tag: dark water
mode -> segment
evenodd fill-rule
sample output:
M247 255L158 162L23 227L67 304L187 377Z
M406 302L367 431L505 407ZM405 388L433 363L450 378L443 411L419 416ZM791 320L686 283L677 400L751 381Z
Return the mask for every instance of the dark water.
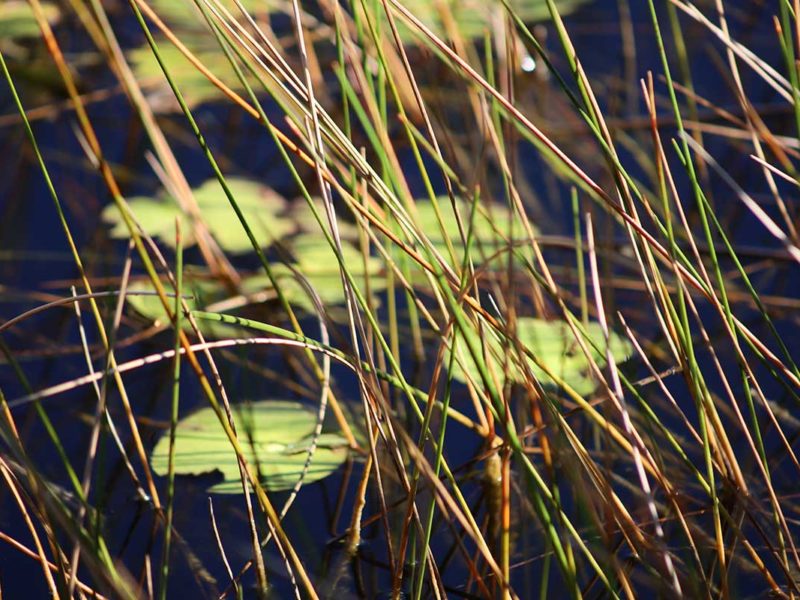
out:
M59 295L78 282L52 202L18 122L0 127L0 317L4 320ZM342 564L341 536L345 530L362 464L356 459L336 475L303 490L286 519L287 533L327 597L377 597L391 589L381 524L365 527L363 547L355 564ZM65 112L34 123L34 130L67 213L73 235L93 278L119 277L126 245L110 239L98 215L109 200L105 187L88 164L72 132L73 114ZM102 511L107 539L112 552L136 578L147 571L143 556L158 557L161 540L150 506L138 498L110 440L104 436L91 502ZM1 334L33 389L40 389L86 373L74 313L61 307L42 313ZM204 581L178 541L170 584L172 597L190 597L226 588L227 577L210 525L206 478L182 479L176 494L176 530L209 574ZM208 106L196 112L209 145L224 157L225 173L255 176L289 198L298 194L268 137L229 108ZM123 97L116 95L90 105L89 113L109 162L117 166L126 196L151 193L159 187L144 158L148 143ZM578 53L591 79L601 85L617 85L624 72L617 1L593 1L567 20ZM86 418L93 413L96 401L92 388L82 387L44 402L74 469L81 472L90 430ZM165 363L140 370L125 378L136 414L149 419L140 424L146 448L153 446L169 413L170 367ZM723 51L704 28L685 22L697 94L728 107L735 106L735 98L719 64ZM532 219L550 224L553 234L571 235L571 216L565 194L549 195L551 181L539 171L543 164L526 146L519 159L532 187L544 200L532 209ZM244 505L240 496L213 496L214 510L228 558L235 572L251 555ZM37 563L0 541L0 584L6 598L43 597L47 592ZM731 14L735 36L780 68L781 61L771 37L770 16L775 9L742 0ZM70 483L42 427L29 406L14 412L28 451L44 476L67 489ZM728 234L738 244L760 250L775 249L775 244L717 181L713 196ZM448 462L461 471L464 493L472 505L481 498L480 464L472 461L481 452L479 440L453 427L446 444ZM645 3L632 3L632 28L636 45L635 78L662 71ZM740 185L757 196L766 191L761 177L742 150L724 140L707 142L706 148L737 177ZM169 129L180 133L173 147L191 185L198 184L213 175L179 116L167 118ZM222 361L223 376L231 397L261 398L275 395L276 384L230 361ZM763 105L772 132L793 136L792 115L759 79L748 72L744 76L751 98ZM30 537L9 492L0 486L0 532L30 545ZM777 269L764 272L759 282L766 294L797 298L798 280ZM119 362L159 351L171 344L169 333L124 347L118 351ZM291 364L280 352L243 350L236 354L280 373L291 373ZM542 573L541 560L513 570L513 584L523 598L533 591ZM288 597L290 589L281 561L270 544L265 555L276 597ZM0 388L9 401L26 394L25 386L5 359L0 365ZM456 559L442 564L442 576L454 598L469 574ZM609 94L616 99L603 107L612 118L626 116L626 102L643 115L638 86L627 101L624 94ZM334 369L337 393L358 407L356 381L348 371ZM457 554L447 523L441 523L433 540L435 555ZM182 411L189 411L203 401L189 373L182 380ZM75 53L86 47L78 28L67 22L58 33L66 47ZM139 43L140 37L121 9L116 18L127 44ZM642 296L637 292L617 291L616 304L636 312ZM115 391L108 400L126 444L131 444ZM112 76L95 67L86 83L92 89L111 84ZM536 548L536 526L519 523L520 539ZM0 115L15 114L4 82L0 84ZM523 104L542 92L540 87L523 83L518 90ZM430 376L424 365L416 365L408 348L408 369L417 369L423 390ZM556 141L577 152L579 162L590 160L564 132ZM777 312L778 327L797 329L790 312ZM419 196L425 192L408 159L409 182ZM456 406L469 412L465 391L457 389ZM242 579L246 597L252 594L253 570ZM622 242L622 231L611 229L604 243ZM649 137L646 127L626 131L634 139ZM378 515L379 507L372 497L364 516ZM779 400L786 394L776 386L764 391ZM243 269L257 267L252 257L236 262ZM132 323L123 325L122 340L136 331ZM546 43L555 55L557 42L551 30ZM190 250L186 261L200 262L196 250ZM288 494L274 494L273 501L279 507ZM312 319L303 322L309 333L317 331ZM632 162L630 151L622 150L622 162ZM387 499L401 499L398 488Z

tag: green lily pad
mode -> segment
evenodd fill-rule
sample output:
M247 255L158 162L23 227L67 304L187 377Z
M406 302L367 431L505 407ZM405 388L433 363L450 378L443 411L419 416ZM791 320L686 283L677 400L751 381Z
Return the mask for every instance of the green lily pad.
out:
M334 252L326 240L319 235L302 234L290 240L290 246L295 257L292 266L302 274L326 306L332 306L344 304L346 299L337 259ZM349 242L342 241L342 255L344 263L362 292L366 291L368 278L370 291L374 294L386 289L386 280L382 273L383 265L379 258L370 256L365 261L359 249ZM309 312L316 312L315 306L302 284L297 280L289 265L279 263L272 265L273 274L281 288L282 293L292 305ZM242 291L247 294L272 287L268 277L258 275L242 281ZM373 301L377 306L378 298L374 296Z
M508 247L508 240L519 242L525 238L525 232L516 215L512 215L507 207L496 204L485 204L476 208L472 226L472 238L470 255L475 265L493 268L504 268L507 263L507 253L502 251ZM465 253L465 247L459 231L458 223L452 209L450 198L439 198L439 207L442 219L443 232L432 203L428 201L416 201L417 224L444 259L450 264L451 259L446 240L450 242L455 252L455 257L460 265ZM456 205L466 235L468 231L471 208L464 200L456 199ZM524 247L515 248L515 255L530 254L530 248ZM508 231L510 222L512 229Z
M228 177L227 183L240 209L258 241L265 247L295 231L297 226L289 217L283 216L288 205L285 199L272 190L254 181ZM252 246L244 231L242 225L224 193L216 180L209 180L194 192L197 203L210 230L220 245L228 252L241 253L252 251Z
M597 386L590 374L590 363L575 338L569 325L563 321L549 321L533 318L520 318L517 322L517 337L523 346L554 374L581 395L590 394ZM485 354L489 369L499 376L503 374L503 359L514 360L518 353L509 350L489 327L484 326ZM593 322L585 326L587 346L594 361L601 368L606 366L605 340L600 324ZM482 382L480 374L462 338L458 343L460 363L454 367L452 377L465 383L469 379L475 382ZM610 331L609 340L611 353L617 363L624 362L633 353L630 341ZM559 384L529 358L527 359L532 373L546 389L558 390ZM525 375L518 365L510 364L507 369L509 379L516 382L524 382ZM470 329L468 335L473 341L478 341L478 333Z
M423 0L404 0L403 4L409 11L439 37L445 39L450 39L442 18L441 6L447 7L448 19L452 21L460 36L465 39L481 38L486 30L491 30L493 23L500 21L506 16L507 12L500 0L494 2L485 0L444 0L440 3ZM551 19L546 0L509 0L509 4L516 15L525 23L533 23ZM396 22L401 40L405 43L413 43L420 40L422 34L418 34L405 25L399 17ZM555 3L560 15L565 16L589 0L556 0Z
M457 220L453 212L449 197L437 198L444 228L444 236L436 214L433 203L428 201L417 201L415 205L419 225L433 243L439 245L444 245L445 235L455 244L459 244L461 239ZM495 244L502 243L502 237L499 232L503 232L507 227L511 213L507 207L496 204L478 206L475 211L472 234L476 243ZM471 207L463 200L457 199L456 206L466 233L469 225ZM522 234L522 227L517 225L515 233Z
M252 468L257 469L263 484L270 491L291 490L300 478L306 461L317 419L316 412L304 405L293 401L269 400L234 406L233 419L245 459ZM209 407L195 412L178 422L176 429L174 470L176 474L197 475L218 471L222 473L223 481L208 489L213 493L241 493L242 489L237 457L215 412ZM349 451L345 439L335 434L326 433L320 436L308 470L303 479L304 483L310 483L330 476L346 459ZM168 474L169 434L164 434L157 443L151 455L151 464L154 471L161 476Z
M30 107L53 103L66 94L63 81L46 47L30 3L25 0L0 0L0 50L19 94ZM51 2L41 2L41 7L45 20L54 27L63 15L59 6ZM89 64L94 61L91 53L72 55L73 64ZM75 73L78 86L82 85L79 73Z
M292 249L295 256L297 267L320 297L324 304L329 305L344 304L346 296L340 273L339 264L333 250L325 239L311 234L298 236L292 243ZM350 243L342 241L341 250L342 259L360 290L365 293L367 288L367 279L369 279L369 288L373 294L385 289L387 283L381 273L383 266L380 258L369 256L365 261L360 250ZM289 295L296 304L309 310L313 310L313 304L305 291L295 278L285 280L289 286ZM377 305L377 297L372 299Z
M182 232L184 232L185 244L190 246L193 242L189 220L172 199L159 200L145 197L133 197L128 202L131 210L144 231L153 238L157 237L173 248L175 243L175 219L180 218ZM115 205L111 204L103 210L102 217L104 221L113 225L110 233L113 238L120 239L127 239L129 235L128 229L121 217Z
M329 276L332 272L339 273L339 265L334 251L326 239L316 235L310 234L308 235L301 235L292 240L292 251L295 256L298 267L309 277L320 276ZM342 261L353 274L360 274L366 271L372 275L381 269L382 264L380 259L370 256L366 260L366 265L360 250L350 243L343 241L341 245L341 251Z
M40 36L40 30L33 12L28 2L24 0L6 0L0 4L0 33L1 31L0 42L13 38L36 37ZM42 3L42 9L45 19L52 25L60 18L61 12L56 5L49 3Z
M309 204L305 199L300 199L291 205L290 216L297 224L300 231L305 233L314 234L321 237L320 225L313 213ZM339 233L341 239L354 242L358 239L358 228L355 224L343 219L341 215L337 215L337 226ZM326 226L327 231L327 223L325 213L325 208L322 199L316 198L314 202L315 207Z
M138 281L131 284L128 288L129 292L148 292L147 295L132 294L126 297L126 303L140 315L156 324L167 323L167 316L159 298L154 293L154 289L149 281ZM185 300L190 310L205 310L209 304L225 299L229 295L225 287L217 281L189 277L185 277L183 294L192 297ZM235 339L249 337L250 332L245 328L210 320L198 320L197 325L206 338L219 339ZM184 318L181 323L185 332L194 332L188 320ZM170 290L169 286L165 283L165 289ZM170 303L175 301L170 297Z
M199 28L205 30L206 26L204 16L193 2L176 2L172 0L152 0L149 4L159 16L163 20L167 21L184 29ZM239 0L240 4L247 10L250 15L258 16L266 14L271 10L270 3L266 3L262 0ZM233 17L240 17L240 10L231 3L225 3L230 10Z
M244 93L245 89L198 8L193 2L177 2L173 0L155 0L149 4L163 21L167 23L183 44L209 71L229 88L240 94ZM161 60L190 108L203 103L224 99L225 95L164 36L159 34L155 38ZM147 43L127 53L136 78L148 91L148 100L155 111L161 113L180 112L181 108L167 82L161 66ZM259 0L246 0L241 3L251 16L264 17L271 9ZM234 7L230 13L243 22L238 9ZM250 80L253 89L260 89L260 84ZM241 71L247 75L247 68Z
M254 181L236 178L227 178L228 185L244 217L259 243L266 247L297 230L294 221L284 215L287 205L286 200L273 191ZM204 222L221 247L228 252L235 254L251 251L252 247L242 225L217 180L208 180L193 192ZM128 203L142 229L152 237L157 237L169 246L174 247L174 223L176 218L180 218L187 246L194 243L191 233L191 221L174 200L163 190L156 198L146 197L131 198ZM101 214L104 221L113 225L110 236L126 240L129 236L128 230L115 205L108 205Z
M190 108L206 102L222 99L224 94L167 39L162 36L156 36L156 42L161 58L168 72ZM149 45L144 45L127 52L136 78L144 88L149 90L147 96L150 104L157 113L181 112L181 108L166 80L162 68ZM229 88L241 94L244 90L236 74L226 56L216 43L212 33L181 33L181 40L204 66ZM185 3L175 1L176 5Z
M289 241L295 259L290 265L301 273L316 292L326 307L333 307L345 303L345 295L335 254L325 239L309 234L302 234ZM221 282L210 278L207 273L187 270L184 274L184 296L192 296L186 300L190 310L217 310L212 305L225 302L233 294ZM350 243L342 241L342 256L356 283L363 292L367 289L367 277L374 305L378 306L379 300L375 293L385 290L386 282L382 272L383 266L380 258L369 256L365 261L360 251ZM293 306L308 312L316 312L314 304L303 286L296 278L289 265L275 261L271 266L273 274L287 299ZM159 298L153 294L154 289L148 281L136 281L129 286L129 292L149 292L145 295L139 294L128 295L126 301L138 314L157 324L166 322L166 315ZM197 324L206 337L218 339L247 337L252 334L247 328L209 320L199 320ZM265 274L245 276L240 283L238 292L247 298L272 290L272 284ZM187 319L181 323L187 332L193 331ZM249 304L246 299L237 306ZM166 283L164 288L171 289Z

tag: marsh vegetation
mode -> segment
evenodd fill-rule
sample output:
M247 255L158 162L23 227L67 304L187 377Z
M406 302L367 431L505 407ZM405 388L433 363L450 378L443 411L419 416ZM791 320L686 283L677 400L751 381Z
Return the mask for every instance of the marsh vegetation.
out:
M0 0L0 270L0 589L7 596L115 597L481 598L796 597L800 592L798 461L800 374L798 367L798 147L800 96L798 3L721 0L358 0L346 1L250 0Z

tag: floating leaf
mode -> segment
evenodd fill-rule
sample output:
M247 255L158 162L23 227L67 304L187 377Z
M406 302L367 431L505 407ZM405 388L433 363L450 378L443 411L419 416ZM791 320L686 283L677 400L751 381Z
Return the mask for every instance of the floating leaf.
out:
M203 103L223 98L221 90L215 85L170 42L162 36L157 36L156 40L161 58L168 72L190 108ZM155 111L161 113L180 112L180 106L167 82L162 68L149 45L144 45L130 51L128 55L136 78L145 89L149 89L147 96L150 104ZM241 93L243 89L241 83L226 56L216 44L212 34L208 32L199 34L184 33L180 37L204 67L228 87ZM175 1L176 5L185 3Z
M476 243L495 244L502 243L503 239L499 232L505 231L510 219L510 212L506 207L496 204L477 206L472 226L472 234ZM426 201L417 201L415 205L418 219L419 226L434 244L443 245L445 239L432 202ZM439 207L446 236L455 244L460 243L461 238L457 221L449 198L438 198ZM468 229L471 207L461 200L456 199L456 206L466 234ZM517 234L521 233L521 226L517 226Z
M128 201L129 206L142 230L152 237L157 237L169 245L174 247L175 239L175 218L181 218L181 232L190 232L191 230L188 218L171 198L165 198L161 200L136 196ZM110 232L111 236L118 239L127 239L129 235L128 229L115 205L111 204L104 209L102 217L105 222L114 224ZM192 243L192 238L188 237L185 242L187 245Z
M318 236L322 235L320 229L320 224L317 220L308 202L303 199L293 204L290 213L291 217L299 227L300 231ZM341 239L354 242L358 239L358 227L352 223L343 219L339 214L337 220L337 226ZM327 231L328 229L325 208L322 199L314 199L314 205Z
M177 2L173 0L154 0L151 6L162 20L166 21L182 42L202 65L229 88L241 94L245 90L225 54L220 48L214 35L209 28L201 12L193 2ZM155 39L162 62L190 108L203 103L224 98L224 94L163 35L157 35ZM155 111L163 113L182 111L149 44L145 44L127 53L136 78L148 90L148 100ZM266 15L263 0L246 0L241 3L250 15ZM233 10L234 17L239 16L238 10ZM255 84L253 89L258 89L261 85ZM147 85L156 82L155 88ZM247 74L248 70L243 68L242 72Z
M518 242L525 239L525 232L516 215L512 216L508 208L497 204L484 205L476 207L472 226L472 237L470 255L474 264L487 266L483 259L497 267L506 266L507 254L501 251L507 248L509 239ZM419 228L429 239L443 258L450 263L451 258L445 239L449 240L455 252L456 260L461 264L465 251L457 221L449 198L439 198L439 208L444 228L443 232L432 203L428 201L416 201L417 221ZM466 236L469 230L471 207L462 200L457 200L456 205ZM529 248L517 247L514 254L529 253ZM508 235L509 222L513 227Z
M292 240L292 251L295 256L297 264L304 273L311 277L318 275L327 276L334 272L338 275L339 267L335 252L327 240L320 236L311 234L298 236ZM381 269L381 260L375 257L368 256L366 260L366 267L361 251L351 244L343 241L341 247L341 260L353 274L361 274L365 272L374 273Z
M64 82L50 56L29 2L22 0L0 0L0 48L8 69L21 97L25 98L29 105L42 105L54 103L55 99L66 95ZM61 18L61 10L56 4L49 2L41 2L41 9L45 20L53 27ZM73 62L85 64L93 61L93 55L88 53L73 56ZM80 75L75 73L77 85L81 86ZM53 106L53 114L57 114L59 110Z
M228 177L227 183L245 219L259 242L266 247L275 241L293 233L296 229L294 222L284 214L287 204L285 199L272 190L254 181ZM220 245L227 251L234 253L241 253L252 251L252 246L237 216L217 181L211 179L194 192L197 203L210 230Z
M443 0L439 3L428 0L404 0L403 6L440 38L449 39L448 31L443 22L451 22L461 38L470 39L481 38L486 30L491 30L493 24L506 17L507 11L501 1L473 0ZM523 22L530 23L548 20L550 15L546 0L509 0L510 7ZM589 0L556 0L555 5L562 16L574 11ZM411 43L421 40L420 36L398 19L397 26L401 40L405 43ZM443 10L447 16L442 18Z
M172 0L151 0L150 5L160 18L186 29L192 28L206 30L206 22L201 12L193 2L176 2ZM239 0L238 3L251 15L265 14L265 5L267 11L271 10L268 3L263 0ZM234 8L232 12L234 17L239 16L238 8Z
M272 190L253 181L236 178L227 178L227 183L244 217L259 243L265 247L295 231L296 225L291 219L283 215L287 206L286 200ZM223 249L231 253L244 253L253 249L238 217L230 205L226 195L216 180L210 180L192 191L206 226ZM156 198L136 197L129 200L128 204L143 230L151 236L160 238L166 244L174 246L174 224L176 217L181 219L183 232L191 232L191 221L179 207L176 201L162 191ZM112 237L126 239L130 235L115 205L108 205L102 213L103 220L114 225L111 231ZM193 243L192 235L186 235L186 245Z
M295 258L291 267L284 263L272 263L272 272L288 301L295 306L309 312L316 312L314 304L303 286L295 277L292 268L300 272L320 297L324 305L331 307L345 303L345 295L336 257L326 240L309 234L303 234L290 241ZM229 289L203 272L187 271L184 275L184 294L190 310L223 310L230 313L229 301L232 295ZM342 242L342 257L357 285L364 291L369 277L369 288L373 294L385 289L386 284L380 259L370 256L365 261L360 251L349 242ZM156 323L166 323L166 315L159 298L153 294L154 289L148 281L136 281L128 287L130 292L149 292L145 295L135 293L127 297L127 303L140 315ZM242 297L235 298L233 304L238 307L252 305L255 297L259 303L275 297L270 280L266 275L258 274L243 277L238 290ZM207 320L199 320L198 325L206 337L217 338L242 338L250 335L248 328ZM192 331L191 325L184 318L183 326L186 331ZM379 304L378 297L373 297L374 305Z
M296 260L290 266L283 263L276 263L271 266L273 274L281 288L282 293L291 304L308 312L316 312L315 306L304 287L297 279L291 269L295 269L302 274L326 306L342 305L346 299L337 259L334 252L324 238L310 234L302 234L289 241ZM365 262L361 253L354 245L342 240L342 259L361 290L365 291L368 278L370 291L374 293L385 290L386 284L382 271L382 262L379 258L370 256ZM251 294L272 288L271 282L266 275L256 275L242 281L241 289L244 294ZM378 298L373 296L373 301L377 306Z
M126 297L126 301L137 313L156 324L167 322L167 317L163 306L158 296L154 295L155 290L149 281L138 281L131 284L128 289L129 292L147 292L147 295L139 294L132 294ZM221 283L213 280L185 277L183 295L191 295L191 298L185 298L190 310L205 310L209 304L219 301L228 296L227 291ZM248 337L249 333L247 329L215 321L205 320L198 320L197 324L205 337L220 339ZM188 319L183 318L181 327L188 332L194 332ZM170 289L166 283L164 289ZM170 298L171 305L174 300Z
M234 423L246 461L253 469L257 469L263 484L268 490L278 491L292 489L299 479L306 461L317 419L316 413L303 404L291 401L269 400L233 406ZM175 445L175 474L196 475L217 471L222 472L223 480L208 490L214 493L241 493L242 489L237 457L215 412L209 406L193 413L177 423ZM346 459L349 451L345 440L336 434L322 434L319 439L308 470L303 479L304 483L310 483L324 478L333 473ZM152 469L161 476L168 474L169 435L165 434L160 438L151 455Z
M242 95L245 90L198 8L191 2L177 2L173 0L153 0L151 6L203 66L230 89ZM407 0L404 5L438 36L446 39L450 38L443 22L452 22L463 39L481 38L486 30L503 21L507 12L501 1L489 2L482 0L444 0L438 3L427 0ZM155 39L162 62L190 107L206 102L224 99L224 94L165 37L159 34ZM127 52L135 75L145 89L151 81L159 84L147 93L151 106L158 112L179 112L180 107L166 81L160 64L148 44ZM292 3L275 0L248 0L241 3L246 12L259 20L274 14L291 15ZM530 23L550 19L547 0L510 0L511 7L522 20ZM397 23L401 40L406 43L427 42L398 19ZM555 0L561 16L567 14L588 0ZM281 96L284 92L267 77L261 82L253 81L253 89L259 90L262 85L271 86L270 93ZM314 37L323 40L330 39L331 33L324 24L318 24L319 30ZM238 8L231 11L231 18L245 22ZM316 19L309 13L309 22L317 23ZM361 3L356 3L357 10L362 10ZM384 21L387 17L381 12L380 16ZM248 69L242 69L242 73L248 74Z
M339 267L339 263L333 250L325 239L317 235L298 235L292 242L292 250L296 259L295 266L304 276L325 305L343 304L346 298ZM385 289L385 279L382 275L382 262L379 258L370 256L365 261L360 250L350 243L343 241L341 251L342 260L358 286L364 293L367 288L367 279L369 279L369 289L374 293ZM286 266L278 266L276 273L284 293L290 302L307 310L314 311L314 305L306 291Z
M7 0L0 3L0 33L1 31L0 42L12 38L35 37L40 36L40 29L28 2L23 0ZM42 3L42 11L45 19L52 25L60 18L60 10L56 5L49 3Z
M520 318L517 322L516 336L521 344L556 376L582 395L590 394L597 386L590 374L590 363L575 338L569 325L563 321L549 321L532 318ZM515 382L523 382L526 376L515 362L517 353L507 348L489 327L484 326L484 335L487 365L497 375L503 374L503 358L513 362L508 367L508 377ZM587 346L594 361L601 369L606 365L605 340L600 324L592 322L585 326ZM458 344L461 363L455 367L452 374L455 379L466 383L468 377L474 382L481 382L480 373L462 338ZM611 354L617 362L624 362L632 352L631 343L610 331L609 340ZM558 389L559 385L540 367L528 357L528 362L532 373L543 386L550 389ZM473 341L478 341L478 331L469 330L468 336Z

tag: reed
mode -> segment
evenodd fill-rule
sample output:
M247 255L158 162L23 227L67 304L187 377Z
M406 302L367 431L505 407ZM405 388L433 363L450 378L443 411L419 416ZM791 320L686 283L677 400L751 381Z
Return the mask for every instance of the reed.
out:
M795 477L799 372L796 362L797 136L800 131L798 2L770 6L729 0L580 0L274 2L207 0L49 3L34 0L0 4L3 138L25 149L5 190L8 223L20 218L23 192L48 214L28 232L49 239L44 259L0 226L9 269L23 282L0 323L0 465L3 519L19 523L0 533L3 561L41 568L23 585L0 572L0 585L69 597L380 597L732 597L799 594ZM186 430L185 417L204 407L213 418L200 429ZM209 488L207 474L217 467L226 480ZM47 86L34 76L33 65L47 65ZM96 188L97 201L78 200L86 185Z

